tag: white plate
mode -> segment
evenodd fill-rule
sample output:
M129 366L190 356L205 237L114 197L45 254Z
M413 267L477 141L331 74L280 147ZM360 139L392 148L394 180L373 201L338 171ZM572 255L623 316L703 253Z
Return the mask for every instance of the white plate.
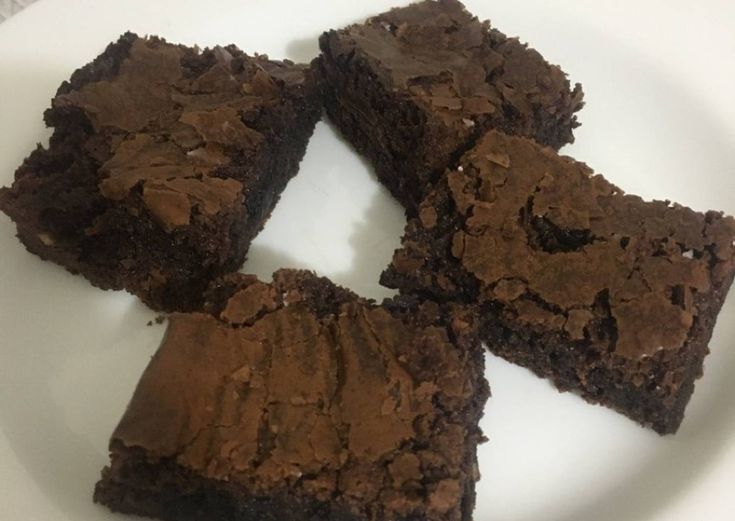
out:
M585 86L588 106L583 109L576 144L565 151L589 163L631 193L679 201L700 210L715 208L735 214L735 59L735 4L727 0L701 2L620 0L616 2L480 1L467 1L471 10L509 34L520 34ZM735 300L731 297L720 315L705 370L678 435L663 438L606 409L589 405L573 395L556 393L549 384L495 358L489 358L488 376L494 391L482 424L491 441L480 449L482 472L475 519L504 521L735 520L732 484L735 480ZM14 238L13 224L3 215L0 224L0 520L102 520L116 517L91 503L91 490L107 458L106 444L140 374L161 339L163 326L145 326L156 315L125 293L102 292L60 268L28 254ZM0 26L0 184L8 184L16 167L37 142L48 138L40 117L59 83L126 30L161 35L173 41L204 45L233 42L245 50L305 61L316 55L316 36L323 30L361 19L393 5L393 0L292 2L108 0L41 0ZM266 277L278 267L309 267L369 297L389 295L376 281L398 243L404 221L401 209L374 180L367 165L324 123L319 124L299 174L290 184L264 231L256 240L244 269Z

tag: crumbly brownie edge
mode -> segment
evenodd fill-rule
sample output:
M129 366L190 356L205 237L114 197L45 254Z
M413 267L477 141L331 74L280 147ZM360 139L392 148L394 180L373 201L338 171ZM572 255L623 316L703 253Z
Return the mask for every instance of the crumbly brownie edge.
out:
M553 335L536 334L528 329L502 319L500 314L484 308L481 329L481 337L491 353L530 370L539 377L550 379L560 391L572 391L591 403L605 405L662 435L676 433L684 418L684 413L695 387L695 381L702 376L704 359L709 352L708 346L718 314L724 302L735 273L731 274L716 287L708 298L700 298L697 303L699 314L686 345L665 359L661 356L655 357L652 382L636 387L619 368L635 366L622 358L611 361L619 364L615 368L606 370L596 366L581 379L578 372L583 367L588 366L587 351L582 343L577 345ZM657 387L669 372L678 369L683 376L677 391L671 395L664 393Z
M458 135L436 116L419 107L409 98L387 90L371 69L370 63L358 54L346 56L335 51L340 35L336 30L322 33L319 42L323 54L313 62L322 79L323 102L326 114L354 149L369 160L378 179L404 207L409 215L414 215L425 192L441 175L448 165L455 163L474 143L481 132L476 126L469 140Z
M262 172L256 174L259 184L249 188L245 194L245 206L252 225L247 238L247 245L262 229L279 200L281 194L291 179L296 176L317 122L320 120L322 110L320 85L315 75L310 73L306 84L300 89L287 95L282 106L264 121L259 121L260 129L268 138L260 163L257 167ZM289 114L297 114L296 120L286 117ZM244 255L235 268L239 267L245 259Z
M481 476L477 456L478 446L488 440L479 427L487 401L491 396L491 389L485 377L486 357L484 348L480 341L480 325L476 320L475 313L467 306L458 306L444 304L441 316L442 324L450 334L450 338L457 344L461 344L463 348L469 350L473 362L472 366L475 370L472 379L480 384L472 398L470 404L463 412L463 423L467 426L476 426L467 433L475 441L466 445L463 457L463 470L466 476L461 506L462 516L462 521L472 521L477 498L476 485ZM435 304L435 300L419 298L414 295L398 295L389 299L385 299L382 304L405 316L410 316L414 309L422 305ZM471 333L465 338L460 338L454 333L451 325L452 315L451 310L458 311L458 316L470 323Z
M151 463L141 450L125 450L113 463L114 468L108 467L103 470L101 479L95 486L93 500L119 513L158 518L167 521L209 521L213 519L225 519L243 521L358 521L357 517L339 509L328 503L299 501L284 493L276 497L247 497L225 482L200 477L169 459Z
M126 454L118 456L112 467L105 467L102 472L102 478L94 485L93 502L106 506L113 512L161 519L165 521L210 521L215 518L242 521L362 521L360 517L340 508L333 502L297 500L286 492L274 497L249 497L225 482L200 477L169 459L151 464L141 451L129 450ZM462 521L472 521L476 499L475 482L479 477L476 458L476 446L472 445L466 458L466 471L470 479L465 480L465 488L462 503ZM394 519L398 521L424 521L423 516L411 515Z
M423 152L423 138L427 130L426 114L408 100L401 100L384 88L371 72L367 63L355 56L349 58L333 56L329 42L336 37L336 33L330 32L320 36L322 55L314 62L323 79L323 102L327 116L356 151L367 158L373 167L379 180L410 213L415 210L423 194L422 179L406 172L423 172L427 178L432 179L438 176L448 158L434 157L434 165L418 165Z
M350 290L336 284L325 277L320 277L312 272L304 270L282 269L273 274L273 285L285 291L289 287L299 287L301 291L301 297L310 311L320 318L332 314L337 314L342 303L355 302L370 304L372 300L362 298ZM229 273L217 279L210 284L204 296L204 311L215 316L219 316L225 308L228 301L235 294L260 281L256 277L239 273Z
M29 252L45 260L54 262L73 274L81 274L94 286L104 290L127 290L136 295L152 309L164 311L194 309L199 305L202 293L211 279L223 272L234 270L243 262L249 240L248 235L237 234L247 216L243 205L238 205L209 220L206 226L200 226L188 233L170 236L152 227L150 219L133 222L137 219L120 212L120 223L128 222L132 227L149 229L150 234L138 246L150 245L152 251L161 250L174 270L168 275L175 276L178 282L152 289L149 280L151 272L142 268L149 260L140 258L131 271L120 266L107 266L107 261L114 260L114 251L121 241L126 241L125 230L130 228L121 227L121 236L110 235L89 251L99 258L105 257L105 264L80 260L79 251L73 251L47 243L36 228L17 223L17 237ZM208 262L196 252L194 245L199 241L205 241L209 243L220 242L222 246L211 252L212 257L219 256L229 258L231 263L218 266ZM149 265L151 270L161 267L154 258ZM108 247L112 250L110 256L106 258L105 251ZM171 245L175 241L180 243L175 246Z

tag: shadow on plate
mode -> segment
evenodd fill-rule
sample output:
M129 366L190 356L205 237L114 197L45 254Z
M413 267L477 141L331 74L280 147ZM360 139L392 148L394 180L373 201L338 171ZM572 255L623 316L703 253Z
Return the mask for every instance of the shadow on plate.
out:
M286 55L285 57L297 63L310 63L319 53L318 35L311 37L292 40L286 46Z
M13 236L14 226L2 216L0 240L3 246L1 285L12 299L4 298L0 303L2 350L0 361L4 368L0 386L0 425L20 463L34 480L43 495L71 519L89 519L92 489L107 456L104 444L97 444L95 440L106 440L124 407L139 373L163 328L145 328L146 322L156 315L131 297L92 288L82 277L73 276L54 264L42 261L26 252ZM132 346L136 356L119 349ZM36 313L40 303L50 312Z
M352 264L346 269L328 273L323 273L316 269L318 275L327 276L334 282L350 289L362 296L379 300L392 296L395 292L378 284L380 275L392 259L394 250L399 247L405 224L403 208L390 195L386 189L380 186L361 215L348 239L352 252ZM283 251L260 244L256 241L251 247L246 262L240 271L255 274L265 280L270 280L272 273L280 268L314 269ZM356 155L351 145L346 142L329 121L323 122L333 130L335 136ZM373 169L362 156L357 156L372 179L377 183Z

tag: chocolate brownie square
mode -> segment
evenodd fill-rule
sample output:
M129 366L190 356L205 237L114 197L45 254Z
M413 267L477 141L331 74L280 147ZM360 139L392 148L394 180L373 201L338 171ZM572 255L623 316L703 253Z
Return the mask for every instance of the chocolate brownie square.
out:
M17 171L12 187L0 189L0 208L16 222L18 236L29 251L83 275L100 288L129 290L157 310L185 310L197 307L208 283L217 276L237 269L243 262L251 239L262 227L289 179L295 174L321 110L318 84L309 67L270 60L265 56L249 56L232 46L204 50L174 45L156 37L142 38L128 32L89 65L77 70L68 82L63 82L45 115L46 124L55 128L48 148L38 147Z
M735 274L735 220L713 211L703 214L667 201L648 202L627 194L584 165L526 139L489 131L423 201L417 217L409 221L402 244L381 282L408 294L475 305L482 337L492 352L552 380L562 390L574 390L588 400L610 406L662 434L676 432L702 368L715 321Z
M117 511L161 518L169 521L226 519L252 521L471 520L477 471L476 448L482 437L478 424L489 389L483 377L483 352L471 324L460 307L442 309L435 304L399 299L378 306L307 272L284 270L275 273L273 283L264 283L251 276L235 274L217 282L208 294L207 313L172 314L164 341L144 373L130 403L110 442L111 460L95 490L95 500Z
M575 114L582 106L582 89L578 83L572 90L564 72L557 66L548 64L539 53L474 17L456 0L427 0L372 17L364 23L324 33L319 40L322 54L317 62L325 83L325 107L330 118L353 145L373 163L378 177L410 212L414 211L425 189L488 128L529 137L557 149L573 140L572 129L578 126Z

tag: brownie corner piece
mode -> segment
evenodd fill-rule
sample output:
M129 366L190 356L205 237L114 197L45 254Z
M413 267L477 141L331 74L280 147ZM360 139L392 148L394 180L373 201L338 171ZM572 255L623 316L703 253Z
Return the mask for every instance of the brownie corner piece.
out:
M260 230L289 179L295 174L321 110L317 77L309 67L269 59L265 56L249 56L232 45L203 50L172 44L158 37L142 38L127 32L92 62L76 71L58 90L44 119L54 130L48 147L38 147L17 170L12 186L0 189L0 208L16 223L18 236L29 251L83 275L100 288L129 290L157 310L197 309L208 283L215 277L240 267L253 236Z
M602 403L663 434L676 432L702 368L715 321L735 274L735 219L713 211L701 213L667 201L648 202L623 192L584 165L529 140L490 131L470 150L423 201L416 217L409 220L401 248L395 253L392 265L382 274L382 283L408 293L474 305L480 318L481 337L492 352L552 380L560 389L575 391L591 402Z
M371 159L379 178L410 211L414 211L426 187L483 132L490 128L528 137L556 149L573 140L572 130L578 125L576 113L582 106L582 90L579 84L572 87L562 69L546 62L538 52L482 22L472 15L456 0L425 0L372 17L364 23L326 32L320 37L321 57L316 61L325 83L325 107L330 118L358 151Z
M117 511L176 521L221 519L291 521L471 520L477 476L476 447L483 439L478 423L489 392L483 373L483 353L469 312L460 306L442 308L407 296L377 305L308 272L282 269L269 284L252 276L233 274L216 281L207 293L205 312L172 314L163 343L149 364L110 443L111 460L95 490L95 501Z

